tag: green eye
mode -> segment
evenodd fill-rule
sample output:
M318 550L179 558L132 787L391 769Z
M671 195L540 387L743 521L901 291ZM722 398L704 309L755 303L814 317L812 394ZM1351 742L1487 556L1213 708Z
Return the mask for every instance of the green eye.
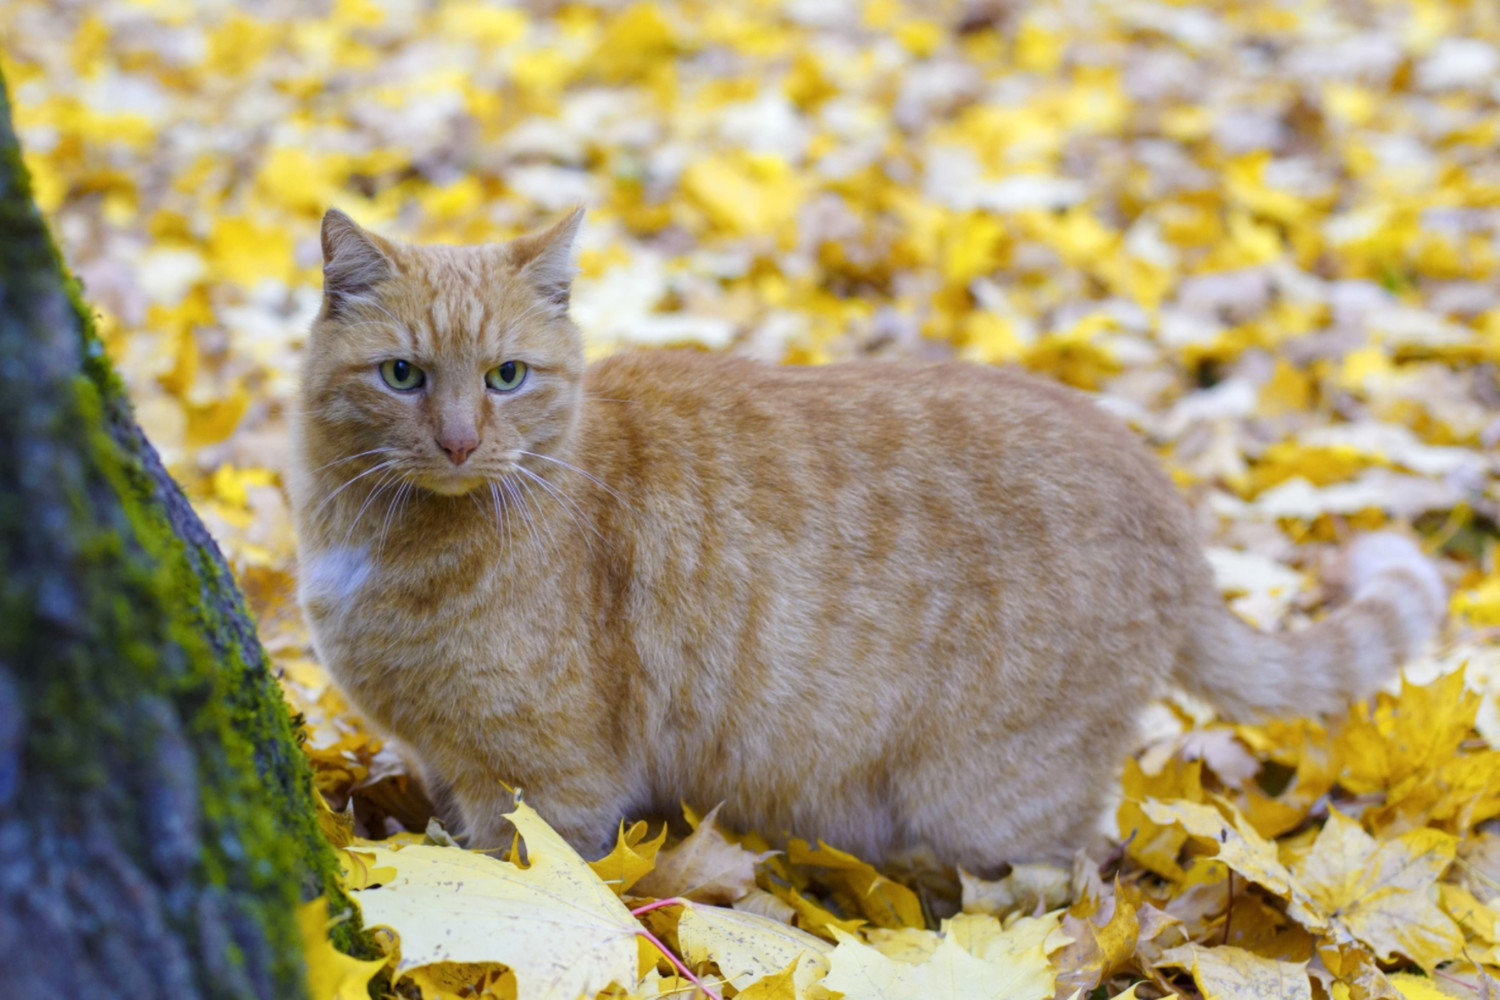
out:
M383 362L379 369L383 379L387 385L394 389L405 391L410 391L421 387L425 381L425 375L423 371L404 359L396 359Z
M524 362L516 361L508 361L488 371L485 376L485 382L488 388L500 392L510 392L515 390L524 382L528 369Z

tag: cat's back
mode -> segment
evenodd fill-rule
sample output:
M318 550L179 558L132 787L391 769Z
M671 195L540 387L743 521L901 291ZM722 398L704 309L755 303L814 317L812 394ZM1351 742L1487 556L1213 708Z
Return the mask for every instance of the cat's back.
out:
M795 368L690 352L640 352L608 358L588 371L581 458L620 498L603 516L620 564L617 580L632 579L642 592L691 594L748 625L757 612L744 603L761 586L779 603L815 602L824 620L870 621L927 608L919 633L936 638L952 615L980 608L990 627L1031 627L1055 621L1061 612L1108 627L1186 605L1185 597L1205 585L1207 572L1186 506L1147 448L1125 426L1070 389L1015 372L959 363L870 362Z
M956 362L859 362L802 367L764 364L751 359L689 351L641 351L611 356L591 366L586 380L585 443L616 486L705 488L705 481L792 497L804 491L829 497L845 488L908 496L922 491L932 500L952 493L982 508L1050 505L1054 514L1139 520L1137 512L1158 513L1171 522L1186 522L1186 507L1150 453L1133 433L1078 392L1018 371Z

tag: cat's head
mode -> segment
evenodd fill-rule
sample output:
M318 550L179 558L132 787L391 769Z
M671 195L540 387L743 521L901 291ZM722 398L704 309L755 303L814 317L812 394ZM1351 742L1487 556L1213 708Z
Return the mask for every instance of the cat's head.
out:
M581 208L552 227L502 244L462 246L400 244L369 233L333 208L323 218L324 303L311 331L303 378L304 418L336 461L360 454L402 479L436 493L456 496L505 475L525 452L547 454L563 446L574 424L581 396L584 361L581 335L567 315L572 273L572 243L582 217Z

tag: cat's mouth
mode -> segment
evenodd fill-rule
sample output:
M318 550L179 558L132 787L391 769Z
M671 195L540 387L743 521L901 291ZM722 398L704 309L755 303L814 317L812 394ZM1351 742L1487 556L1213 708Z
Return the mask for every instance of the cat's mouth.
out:
M455 497L467 494L478 488L488 481L488 477L476 470L464 469L454 469L422 476L417 484L435 494Z

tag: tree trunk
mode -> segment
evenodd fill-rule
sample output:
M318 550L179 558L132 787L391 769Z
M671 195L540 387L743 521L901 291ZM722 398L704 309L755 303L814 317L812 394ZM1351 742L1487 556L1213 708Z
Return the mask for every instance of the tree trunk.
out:
M349 908L336 883L337 863L319 828L308 766L238 590L216 546L132 418L129 404L32 200L0 80L0 983L0 994L13 997L248 998L295 1000L307 994L295 911L299 903L327 892L332 914ZM361 953L369 947L355 920L336 929L342 946Z

